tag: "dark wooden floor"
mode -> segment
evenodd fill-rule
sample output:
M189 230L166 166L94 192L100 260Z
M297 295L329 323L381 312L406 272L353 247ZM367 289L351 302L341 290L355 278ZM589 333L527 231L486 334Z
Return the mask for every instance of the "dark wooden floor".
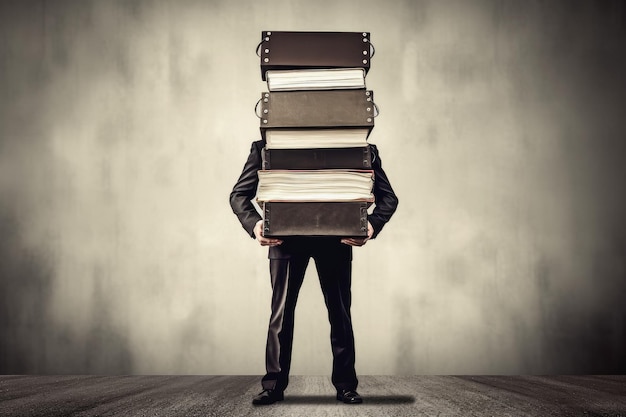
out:
M365 399L362 405L345 405L335 401L333 388L328 377L318 376L293 376L284 401L270 406L251 406L251 398L260 390L259 377L255 376L0 376L0 416L377 416L587 416L626 417L626 376L361 376L359 390Z

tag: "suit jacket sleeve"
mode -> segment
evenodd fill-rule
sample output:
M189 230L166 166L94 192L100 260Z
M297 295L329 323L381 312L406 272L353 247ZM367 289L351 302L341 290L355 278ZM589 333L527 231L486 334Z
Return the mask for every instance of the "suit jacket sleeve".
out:
M257 141L252 143L250 153L241 174L230 195L230 204L233 211L238 218L241 224L251 237L255 238L254 231L254 227L258 221L262 219L252 202L256 195L258 183L258 178L257 171L261 169L262 163L261 151L263 146L262 141Z
M374 230L372 238L375 238L383 228L385 224L389 221L396 210L398 203L398 199L382 167L382 162L375 145L371 145L373 159L372 164L374 171L374 188L373 192L375 197L375 206L372 214L368 216L368 220L371 224Z

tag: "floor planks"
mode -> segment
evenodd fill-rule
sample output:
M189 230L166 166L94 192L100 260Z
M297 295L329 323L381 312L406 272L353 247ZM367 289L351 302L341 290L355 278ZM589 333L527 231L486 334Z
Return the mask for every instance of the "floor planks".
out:
M259 376L84 376L0 376L0 416L279 416L373 416L377 417L430 416L586 416L626 417L626 376L361 376L359 390L365 399L363 405L345 405L335 400L333 387L327 376L293 376L284 401L270 406L256 407L251 405L251 399L260 389Z

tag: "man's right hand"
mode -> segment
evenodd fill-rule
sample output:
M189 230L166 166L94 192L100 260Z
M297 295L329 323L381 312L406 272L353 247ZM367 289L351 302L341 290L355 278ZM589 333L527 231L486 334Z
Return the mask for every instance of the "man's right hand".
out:
M263 237L263 220L259 220L256 224L254 228L254 233L257 241L263 246L277 246L283 243L283 241L279 239L267 238Z

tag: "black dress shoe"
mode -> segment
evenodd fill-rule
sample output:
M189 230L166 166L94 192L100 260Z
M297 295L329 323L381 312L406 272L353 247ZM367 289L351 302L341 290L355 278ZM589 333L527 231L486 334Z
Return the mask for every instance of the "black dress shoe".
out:
M273 390L269 389L266 389L252 399L252 404L257 405L267 405L275 403L275 402L284 400L284 395L282 391Z
M362 397L354 390L339 390L341 391L337 391L337 400L341 401L347 404L359 404L363 402Z

